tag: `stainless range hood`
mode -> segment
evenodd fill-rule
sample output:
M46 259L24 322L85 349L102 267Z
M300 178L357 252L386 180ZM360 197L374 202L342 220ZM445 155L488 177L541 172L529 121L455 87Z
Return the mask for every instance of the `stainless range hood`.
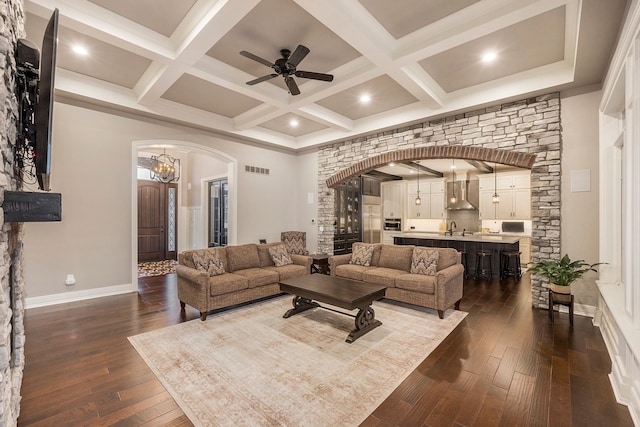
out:
M467 179L466 181L466 175L464 178L456 181L447 183L447 210L477 210L478 197L473 197L473 195L479 196L478 191L478 182L474 180L471 184ZM455 203L451 203L450 200L454 193L457 199ZM472 195L472 200L467 199L469 195ZM469 188L475 186L475 188Z

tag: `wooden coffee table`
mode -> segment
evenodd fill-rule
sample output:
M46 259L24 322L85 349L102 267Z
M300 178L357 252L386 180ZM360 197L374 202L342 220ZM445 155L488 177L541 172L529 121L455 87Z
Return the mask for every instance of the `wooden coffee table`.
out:
M318 302L324 303L350 310L358 309L358 313L354 316L355 320L355 329L346 337L346 342L351 343L363 335L382 324L379 320L375 319L375 313L371 305L376 300L384 298L386 287L362 282L330 276L315 274L280 281L280 290L293 295L293 308L287 311L283 317L287 318L312 308L325 308L346 315L352 315L321 306Z

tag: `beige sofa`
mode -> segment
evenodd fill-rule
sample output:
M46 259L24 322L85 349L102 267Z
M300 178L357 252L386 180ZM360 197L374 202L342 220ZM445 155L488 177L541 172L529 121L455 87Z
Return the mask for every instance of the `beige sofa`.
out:
M187 304L197 309L200 313L201 320L206 320L207 313L212 310L250 301L280 293L279 280L310 274L311 258L307 256L294 254L289 255L294 264L276 267L268 249L283 244L279 242L263 245L250 244L183 251L178 258L179 264L176 268L178 297L183 310ZM197 269L193 254L197 254L200 259L204 258L207 252L216 256L223 266L224 273L212 275L207 271Z
M417 274L410 273L411 269L414 246L407 245L369 244L374 247L369 266L364 265L350 264L352 254L337 255L329 257L330 275L387 286L385 297L391 299L421 306L436 309L441 320L444 316L444 311L453 305L458 309L463 293L463 277L464 269L459 251L451 248L420 248L439 251L435 275ZM368 245L361 243L355 243L354 248L358 245Z

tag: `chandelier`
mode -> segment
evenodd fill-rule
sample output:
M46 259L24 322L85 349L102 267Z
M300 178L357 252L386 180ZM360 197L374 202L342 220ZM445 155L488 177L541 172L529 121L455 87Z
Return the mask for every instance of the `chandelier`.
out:
M164 150L162 155L155 156L151 156L151 163L150 174L152 179L164 183L178 182L180 175L180 160L166 154L166 150Z

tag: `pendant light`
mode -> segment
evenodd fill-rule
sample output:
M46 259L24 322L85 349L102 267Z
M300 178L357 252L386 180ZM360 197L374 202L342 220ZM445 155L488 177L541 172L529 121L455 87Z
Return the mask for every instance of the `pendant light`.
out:
M492 202L495 203L499 203L500 201L500 197L498 193L497 192L497 180L496 169L496 165L494 162L494 193L492 197Z
M419 182L419 177L420 167L419 162L415 162L418 164L417 171L417 192L415 200L415 205L417 206L421 205L420 191Z
M451 165L453 180L453 188L452 195L449 200L450 204L455 204L457 201L456 192L455 194L456 184L455 163L455 159L453 159L452 162L452 167Z

